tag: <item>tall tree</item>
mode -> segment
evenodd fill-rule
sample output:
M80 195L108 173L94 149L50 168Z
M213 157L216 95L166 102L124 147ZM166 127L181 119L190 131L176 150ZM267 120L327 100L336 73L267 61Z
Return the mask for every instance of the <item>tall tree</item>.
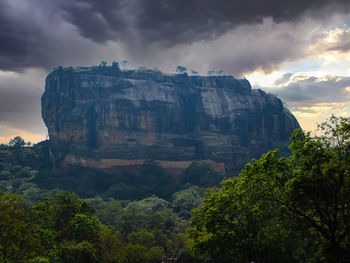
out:
M28 260L36 255L40 249L40 244L36 226L31 221L31 210L23 203L21 196L3 192L0 192L0 262L28 262Z
M182 66L177 66L176 68L176 72L180 74L182 74L186 72L187 70L187 68Z
M9 141L9 146L16 148L19 148L25 146L26 144L24 140L24 139L19 136L17 136L15 137Z
M207 253L216 260L234 262L243 262L248 260L266 262L350 262L350 119L332 117L329 122L323 123L320 127L322 135L314 137L297 129L292 136L290 148L293 154L288 158L279 157L277 150L268 152L259 160L254 160L246 166L238 178L226 180L221 189L214 189L207 193L202 205L194 211L192 221L193 227L189 230L198 251Z

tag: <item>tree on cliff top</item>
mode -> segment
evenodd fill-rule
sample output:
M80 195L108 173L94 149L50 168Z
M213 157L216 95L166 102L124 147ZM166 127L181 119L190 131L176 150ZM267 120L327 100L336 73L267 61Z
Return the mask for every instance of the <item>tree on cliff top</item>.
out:
M100 67L104 67L108 64L107 63L106 61L101 61L100 65L98 66Z
M182 74L186 72L187 70L187 68L182 66L177 66L176 68L176 72L180 74Z
M198 72L194 70L191 70L191 74L194 76L198 76Z
M112 63L112 68L120 70L119 69L119 63L114 61Z
M207 76L213 76L215 72L214 70L209 70L207 74L209 75Z
M121 61L121 65L124 70L127 70L129 63L126 59L125 59Z

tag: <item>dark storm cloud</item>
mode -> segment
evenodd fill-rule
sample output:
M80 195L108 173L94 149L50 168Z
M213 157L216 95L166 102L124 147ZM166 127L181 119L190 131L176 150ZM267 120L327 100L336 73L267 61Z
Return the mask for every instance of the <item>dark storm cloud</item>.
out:
M2 1L0 4L0 68L12 69L19 67L24 67L35 64L35 61L29 61L27 60L31 53L35 52L36 47L40 46L40 40L42 37L42 33L39 26L33 21L26 23L18 14L11 12L13 11L6 1Z
M137 30L144 40L153 41L159 41L169 45L181 43L187 43L202 39L212 39L242 24L261 23L265 17L270 17L277 22L282 22L294 20L307 12L310 15L325 15L320 10L327 8L332 9L332 11L347 12L349 8L348 0L272 0L265 1L255 0L234 1L230 0L136 0L85 0L71 1L65 0L60 6L65 12L65 17L78 28L82 35L95 41L100 42L125 36L129 29Z
M123 34L125 34L128 28L127 22L128 18L132 16L132 14L128 14L128 1L102 0L88 1L84 0L72 1L69 0L65 1L61 1L58 5L63 12L63 18L68 20L71 23L76 26L83 37L89 38L97 42L105 42L103 41L119 38L123 38Z
M65 21L62 17L64 16L64 10L57 6L55 1L49 0L28 0L24 1L12 0L4 0L0 2L0 70L21 71L34 67L39 67L49 69L59 64L70 65L77 63L86 63L93 54L100 54L96 50L99 45L79 35L74 26Z
M286 79L285 85L283 85L278 88L272 90L280 97L288 103L298 103L298 105L309 105L321 103L337 103L348 102L350 99L350 77L332 76L326 76L322 78L312 77L305 77L293 75Z
M165 54L157 52L151 54L153 59L157 59L159 61L166 56L172 59L163 59L163 63L171 64L173 69L175 68L177 63L184 63L187 67L198 71L202 74L206 74L208 70L217 70L221 69L228 74L232 74L237 77L241 77L250 72L257 70L267 72L271 72L288 59L295 59L305 56L305 50L307 50L307 42L304 40L305 34L313 29L315 24L306 22L295 25L290 23L282 23L276 24L270 19L264 19L263 23L256 25L243 25L211 41L197 41L190 45L177 46L171 49ZM163 69L163 64L159 66ZM160 56L159 60L157 56Z
M112 41L118 41L128 48L126 52L135 53L141 57L153 48L159 52L178 45L189 45L195 41L202 40L214 40L226 33L246 24L254 25L263 23L264 19L269 18L276 22L300 21L300 17L304 15L316 17L323 15L322 10L328 9L332 12L346 12L349 8L348 0L283 0L271 0L267 1L255 0L236 1L228 0L82 0L63 0L59 1L47 0L2 0L0 4L0 69L7 70L21 70L31 67L40 67L49 68L58 64L68 64L74 62L83 64L92 56L93 52ZM91 43L87 40L95 41L95 46Z

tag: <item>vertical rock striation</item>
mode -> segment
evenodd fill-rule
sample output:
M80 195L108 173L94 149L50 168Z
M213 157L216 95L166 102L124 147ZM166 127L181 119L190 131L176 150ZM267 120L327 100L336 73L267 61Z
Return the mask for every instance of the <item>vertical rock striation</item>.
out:
M237 171L252 158L277 147L285 149L288 144L288 139L295 128L299 128L298 122L277 97L259 90L252 90L247 79L236 79L231 76L214 76L210 77L179 75L168 75L158 71L146 70L140 71L134 70L120 71L118 67L97 67L81 68L60 68L47 75L45 92L42 97L42 115L49 133L52 158L57 165L76 164L89 167L106 168L117 166L140 165L146 159L158 160L163 167L176 168L184 168L197 159L206 160L212 163L217 170Z

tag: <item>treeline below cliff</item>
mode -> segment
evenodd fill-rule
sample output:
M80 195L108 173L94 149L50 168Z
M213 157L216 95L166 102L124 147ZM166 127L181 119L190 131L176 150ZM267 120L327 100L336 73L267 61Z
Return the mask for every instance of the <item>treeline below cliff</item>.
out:
M292 135L290 147L291 153L290 157L280 157L278 150L271 151L248 164L238 177L223 180L220 187L210 187L203 196L204 188L194 184L204 182L209 184L206 178L211 178L212 171L201 162L196 162L181 174L181 184L170 194L161 196L164 192L157 192L160 196L150 194L135 200L95 195L97 190L79 195L64 192L58 188L45 189L37 180L52 170L46 160L45 147L24 147L19 137L9 145L1 148L1 185L7 192L0 192L0 262L124 262L128 263L159 262L173 256L179 262L222 262L226 263L256 262L265 263L269 262L346 263L350 261L350 119L333 117L320 126L320 135L316 136L297 130ZM157 172L160 168L156 163L148 162L143 169L149 172L149 166ZM192 173L194 177L189 182L187 176ZM58 180L55 174L51 177L52 182ZM194 171L201 171L197 178ZM22 195L13 194L8 192L22 193ZM80 190L89 188L85 185ZM67 173L66 177L74 175Z
M22 138L16 136L9 144L0 146L0 212L2 216L0 220L0 232L4 235L0 240L0 262L149 262L159 262L168 257L191 262L201 259L195 256L190 238L184 233L189 226L190 211L198 206L208 186L218 185L224 175L213 171L208 163L196 161L181 173L176 175L176 185L173 176L156 162L148 160L137 169L123 171L113 174L94 169L72 166L64 170L53 169L45 141L29 148Z
M47 146L47 142L42 142L32 147L27 147L25 141L20 137L16 137L7 145L0 145L0 190L7 191L17 194L22 194L24 199L34 201L40 200L42 197L65 191L74 192L83 198L88 198L99 196L105 200L112 198L120 200L139 200L150 196L155 195L170 201L172 200L174 194L178 191L184 190L192 186L198 186L203 192L207 187L218 186L220 182L224 177L224 174L213 170L210 164L203 161L195 161L186 169L181 172L175 172L165 169L155 161L151 160L146 160L142 166L122 168L116 171L106 171L78 166L69 166L62 169L54 169L49 158L49 150Z

